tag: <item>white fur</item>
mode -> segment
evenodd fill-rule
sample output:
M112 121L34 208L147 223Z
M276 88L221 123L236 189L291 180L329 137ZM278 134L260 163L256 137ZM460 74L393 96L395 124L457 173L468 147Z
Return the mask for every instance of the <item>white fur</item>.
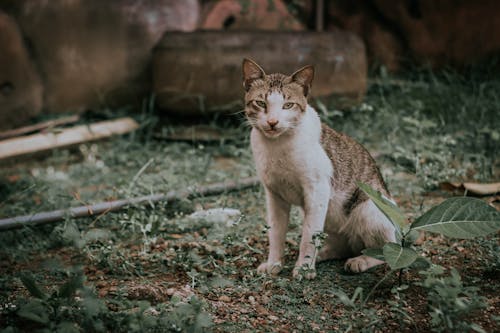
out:
M330 184L333 171L332 163L320 143L321 123L317 113L309 105L296 126L287 128L286 123L290 113L284 112L281 108L283 101L281 94L275 93L268 97L268 116L276 117L284 126L278 135L272 136L263 133L262 129L253 128L251 134L251 145L256 165L257 172L265 188L270 246L268 261L259 266L258 271L276 274L281 270L284 247L291 205L301 206L305 213L299 255L293 275L298 274L298 268L305 265L313 271L316 259L316 250L312 242L313 234L325 231L328 235L325 246L319 254L319 259L344 258L357 254L364 248L376 246L387 240L394 240L394 228L390 222L370 200L356 207L348 217L343 214L343 205L347 194L335 192ZM364 256L349 259L346 265L347 269L359 272L381 263L379 260ZM316 274L310 273L306 278L313 278Z
M299 256L296 267L307 265L314 269L315 249L312 240L312 235L323 231L331 190L330 186L333 169L330 161L320 144L321 124L319 118L314 110L308 106L297 128L284 133L277 138L270 138L264 135L260 130L253 128L251 134L251 144L258 174L266 190L270 245L269 260L259 269L263 271L274 272L273 268L281 264L290 205L297 205L303 208L305 215Z

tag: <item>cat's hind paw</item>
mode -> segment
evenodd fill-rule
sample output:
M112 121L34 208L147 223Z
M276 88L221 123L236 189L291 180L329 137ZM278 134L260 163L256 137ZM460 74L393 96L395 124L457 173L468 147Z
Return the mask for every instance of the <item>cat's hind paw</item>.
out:
M259 274L263 274L276 275L282 270L282 263L280 262L264 262L258 266L257 271Z
M364 272L365 271L373 267L384 263L383 261L364 255L360 255L360 256L348 259L345 264L344 269L349 272L358 273Z

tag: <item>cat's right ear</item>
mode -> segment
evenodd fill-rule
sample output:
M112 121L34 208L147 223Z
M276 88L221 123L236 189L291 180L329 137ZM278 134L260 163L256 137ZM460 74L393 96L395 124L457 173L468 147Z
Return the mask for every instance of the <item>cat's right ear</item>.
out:
M264 71L258 64L251 60L244 57L242 65L243 79L243 86L247 92L250 88L252 82L258 79L263 79L265 75Z

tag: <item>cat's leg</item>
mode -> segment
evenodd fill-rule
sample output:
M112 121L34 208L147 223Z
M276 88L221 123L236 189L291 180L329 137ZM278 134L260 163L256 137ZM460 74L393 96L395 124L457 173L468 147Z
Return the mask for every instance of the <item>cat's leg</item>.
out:
M376 206L370 199L357 207L352 211L349 220L349 233L353 235L353 240L354 238L357 244L350 244L354 248L360 249L369 248L381 248L386 242L395 242L395 229L393 225L388 219ZM345 264L345 270L357 273L364 272L370 268L384 263L383 261L364 255L360 255L356 257L348 259Z
M265 192L266 194L267 222L269 228L268 232L269 242L269 252L267 261L261 264L257 269L258 273L277 274L282 270L282 259L284 255L284 251L286 236L289 220L289 216L291 205L270 190L266 188Z
M304 207L304 220L302 230L301 240L298 259L293 272L294 277L302 276L308 279L312 279L316 276L315 267L316 258L319 250L315 245L313 241L313 235L323 233L330 195L330 186L328 181L315 184L304 191L306 193Z

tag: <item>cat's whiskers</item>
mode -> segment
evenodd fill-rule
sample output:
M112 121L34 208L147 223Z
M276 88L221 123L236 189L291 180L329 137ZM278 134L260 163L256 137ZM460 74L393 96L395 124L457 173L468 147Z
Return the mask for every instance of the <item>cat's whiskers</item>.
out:
M240 109L242 110L238 110L231 113L228 114L230 115L236 115L243 114L245 113L245 109Z
M246 120L242 123L245 125L249 127L256 127L257 124L256 121L252 120L253 119L246 118Z

